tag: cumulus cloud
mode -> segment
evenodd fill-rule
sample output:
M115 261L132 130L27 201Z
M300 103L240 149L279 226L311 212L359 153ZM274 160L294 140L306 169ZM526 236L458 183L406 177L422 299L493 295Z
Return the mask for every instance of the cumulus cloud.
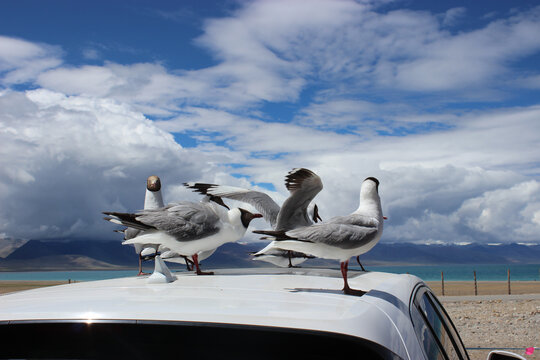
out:
M12 92L0 96L0 137L2 144L0 152L0 198L3 205L0 211L0 230L13 236L28 238L73 236L71 237L110 238L111 227L103 226L100 213L105 210L135 210L142 207L146 177L154 173L162 177L165 193L168 185L201 176L204 167L196 162L201 161L207 169L211 168L204 156L195 151L187 151L174 141L172 135L159 129L148 119L128 106L109 100L66 95L46 90L35 90L24 93Z
M296 102L309 85L317 85L321 94L365 94L377 88L378 103L384 91L403 97L401 92L444 91L449 96L462 99L464 95L490 99L501 85L513 80L519 68L513 68L512 64L540 50L540 40L533 35L540 30L539 8L497 19L477 29L452 34L444 27L464 14L464 8L450 9L443 14L406 10L381 11L371 3L318 0L309 6L303 1L256 1L246 3L227 17L210 19L203 23L203 34L194 41L216 58L216 65L199 69L170 71L158 63L125 65L108 62L101 66L59 67L58 49L6 37L2 38L3 47L10 47L2 68L10 70L6 79L12 82L34 80L41 86L75 95L106 96L122 101L127 100L156 115L169 116L184 104L209 106L232 110L255 106L263 102Z
M201 181L253 187L269 182L276 190L269 193L280 203L287 196L282 179L292 167L306 166L321 175L325 187L316 200L324 219L349 213L358 207L359 186L367 175L380 178L384 211L389 217L383 239L402 241L534 241L540 225L537 142L540 106L498 107L482 110L455 109L455 102L472 93L475 100L489 98L500 84L511 83L514 88L537 88L537 76L514 69L513 63L540 50L538 8L501 17L475 29L453 33L448 29L467 13L460 7L441 14L408 10L381 11L374 2L318 0L314 2L248 1L225 17L206 20L195 42L215 58L215 64L201 69L169 69L160 62L123 64L107 61L100 65L64 65L59 47L0 36L0 80L4 89L0 94L0 202L0 233L26 238L68 236L110 237L110 227L104 226L99 213L104 210L134 210L141 207L145 177L154 173L163 178L166 201L199 198L182 187L182 181ZM265 104L286 103L292 110L278 122L263 108ZM20 92L9 88L25 82L38 90ZM195 144L181 147L187 138Z
M536 8L530 12L518 14L510 18L493 21L484 28L468 32L452 35L439 32L439 37L433 41L428 41L418 48L418 55L409 57L409 61L393 64L387 64L388 68L393 73L385 73L382 75L392 77L388 81L403 88L413 90L445 90L469 88L484 85L492 86L499 79L504 78L509 75L507 63L536 52L540 49L540 40L532 35L540 30L540 23L539 18L540 8Z
M456 193L462 200L461 205L453 211L447 212L426 208L423 214L415 214L405 218L403 223L390 227L388 235L395 239L422 243L427 242L437 242L442 243L455 242L474 242L497 243L520 242L537 242L540 225L534 219L540 207L539 194L540 183L535 180L515 182L514 185L483 192L484 188L480 187L475 188L479 195L463 200L463 193Z
M341 134L336 132L316 130L297 124L269 124L257 119L235 116L214 110L192 108L189 113L170 121L158 121L157 125L168 131L213 132L227 147L216 151L216 157L221 152L242 155L234 160L250 166L235 171L246 175L254 182L271 182L282 198L287 195L282 183L285 172L294 167L305 166L315 171L322 177L325 189L316 198L324 218L343 215L355 210L358 205L359 186L366 176L375 176L380 179L384 210L390 218L385 231L387 240L424 242L429 241L447 242L480 241L530 241L534 237L536 209L532 198L520 197L516 207L529 214L521 219L529 232L515 231L506 234L505 240L496 229L475 227L473 217L464 213L471 199L481 199L496 191L505 192L515 184L527 183L528 174L537 172L536 137L537 121L540 111L537 107L469 112L457 117L450 114L446 117L453 120L453 127L409 136L393 136ZM237 179L227 178L228 184L234 185ZM485 203L488 210L495 203Z
M517 239L525 241L537 240L538 233L540 226L534 222L534 218L540 209L540 183L534 180L522 182L508 188L499 189L485 192L482 196L466 200L457 212L461 220L470 228L480 233L488 233L501 242L508 242L509 239Z
M443 25L448 26L452 26L456 24L459 20L463 18L467 11L466 8L462 7L455 7L457 8L452 8L446 11L443 16L442 23Z
M385 88L419 91L436 91L459 90L488 85L492 86L503 77L510 75L507 71L509 63L539 50L540 42L533 34L538 32L540 25L538 18L539 8L494 21L482 28L453 34L443 28L465 14L464 8L449 9L442 18L437 14L406 10L396 10L388 12L378 12L375 6L347 1L318 1L315 5L307 7L301 2L266 1L251 2L228 18L214 19L207 21L204 34L198 39L199 43L209 49L221 62L221 66L242 66L249 62L247 73L253 68L288 80L300 76L308 81L351 80L346 84L355 91L367 84Z
M325 131L295 123L269 123L256 118L233 115L223 111L200 108L185 108L185 113L172 120L155 122L159 127L170 132L188 132L192 134L212 133L214 138L248 158L254 155L266 155L275 161L314 160L321 161L327 157L331 163L335 155L343 160L343 165L350 167L346 162L353 163L369 162L384 170L412 166L438 167L448 165L470 168L481 166L487 169L496 169L502 167L520 173L533 172L537 171L536 135L540 129L537 119L540 114L540 108L536 106L524 108L503 109L484 111L473 111L457 116L451 114L439 116L446 121L453 120L447 126L405 136L387 136L360 130L357 134L339 131ZM361 129L367 125L360 118L358 122ZM395 121L410 122L409 118L401 121L397 117ZM341 111L346 111L347 107L341 107Z
M37 44L25 40L4 36L0 36L0 79L4 85L18 84L33 80L37 75L45 70L59 66L62 62L60 48L45 44Z

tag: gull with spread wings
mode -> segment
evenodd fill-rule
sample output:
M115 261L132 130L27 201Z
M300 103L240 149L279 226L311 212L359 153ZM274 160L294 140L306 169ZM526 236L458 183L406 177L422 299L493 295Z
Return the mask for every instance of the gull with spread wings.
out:
M311 208L310 204L314 198L322 189L323 185L319 176L309 169L301 168L295 168L289 172L285 178L285 185L290 194L281 207L268 195L263 192L237 187L222 185L189 182L183 185L201 194L240 201L251 205L262 214L265 220L269 222L274 231L285 231L304 226L308 226L321 219L318 213L318 208L315 204ZM291 258L295 255L299 255L299 262L309 258L304 255L274 248L275 242L254 255L267 257L284 256L289 258L288 266L293 267ZM312 215L309 215L312 208ZM276 264L282 262L272 262Z

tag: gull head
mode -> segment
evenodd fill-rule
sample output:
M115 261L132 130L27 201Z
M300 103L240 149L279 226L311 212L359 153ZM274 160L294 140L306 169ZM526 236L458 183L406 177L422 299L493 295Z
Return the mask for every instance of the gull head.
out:
M149 191L156 192L160 190L161 188L161 184L160 179L158 176L154 175L150 176L149 176L147 180L147 188Z
M238 208L241 214L240 216L242 224L246 228L248 227L250 222L255 218L261 218L264 216L261 214L255 213L255 214L248 211L244 209L240 208Z
M369 177L365 179L362 184L362 189L364 189L364 188L369 191L371 191L375 190L376 193L378 193L379 181L374 177Z

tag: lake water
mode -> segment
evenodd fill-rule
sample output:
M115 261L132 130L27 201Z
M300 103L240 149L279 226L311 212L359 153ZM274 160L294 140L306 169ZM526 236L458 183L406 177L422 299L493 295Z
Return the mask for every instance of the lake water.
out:
M507 281L507 270L510 269L511 280L516 281L540 281L540 264L508 264L490 265L482 264L480 265L425 265L403 266L366 266L367 270L388 272L393 273L409 273L417 276L426 281L437 281L441 279L441 271L443 272L445 281L473 281L473 271L476 271L478 281ZM134 276L138 270L132 270L92 271L44 271L22 272L0 272L0 280L56 280L60 281L69 279L77 281L82 281L99 280ZM358 268L354 266L351 260L351 269Z
M488 264L470 265L460 265L400 266L373 266L368 268L368 270L396 273L409 273L417 276L426 281L436 281L441 280L441 272L443 272L445 281L473 281L474 277L473 272L476 271L477 281L506 281L508 276L506 271L510 270L510 276L511 280L520 281L540 281L540 264Z

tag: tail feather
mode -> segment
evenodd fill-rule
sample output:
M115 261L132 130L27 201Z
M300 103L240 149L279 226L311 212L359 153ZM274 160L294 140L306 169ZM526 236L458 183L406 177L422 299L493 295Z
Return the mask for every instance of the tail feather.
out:
M286 234L286 231L282 230L277 231L271 230L254 230L253 233L272 236L273 238L272 240L278 241L293 240L303 242L312 242L312 241L300 239L298 238L292 237ZM261 240L268 240L268 237L262 237Z
M284 232L286 231L279 230L281 231L267 230L254 230L253 233L272 236L276 239L274 240L287 240L296 239L294 238L289 236ZM268 239L265 236L264 239Z
M104 212L102 213L109 216L103 218L106 220L112 222L116 224L122 225L141 230L157 229L155 227L145 224L137 220L135 214L126 213L112 212Z

